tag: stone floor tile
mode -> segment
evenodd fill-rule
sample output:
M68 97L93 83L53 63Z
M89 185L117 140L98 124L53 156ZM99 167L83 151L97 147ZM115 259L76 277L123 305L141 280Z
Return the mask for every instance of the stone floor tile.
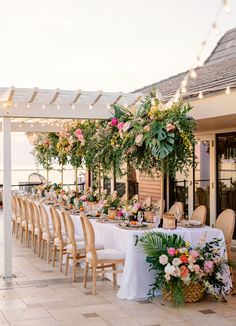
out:
M101 304L99 305L82 306L78 306L77 309L82 313L100 312L103 311L118 311L119 309L118 307L112 304Z
M102 311L98 312L98 315L105 320L108 320L106 321L117 319L130 318L130 316L126 313L122 311L118 310L116 311Z
M128 318L130 319L122 319L110 320L110 324L113 326L138 326L143 325L134 319Z
M14 299L12 300L0 301L0 311L12 310L23 309L27 307L26 304L22 301L24 300L18 299Z
M68 308L52 309L48 309L48 311L53 318L58 321L68 320L73 319L85 319L85 317L83 317L81 313L77 308L78 307L72 307Z
M40 319L46 319L51 318L51 317L47 311L43 308L42 307L39 307L35 308L31 308L12 310L8 310L4 311L4 315L8 322L9 320L10 324L12 322L29 320Z
M57 321L52 318L47 318L49 319L38 319L30 320L18 321L10 323L11 326L42 326L43 323L43 326L57 326L59 325ZM1 323L0 325L1 326Z

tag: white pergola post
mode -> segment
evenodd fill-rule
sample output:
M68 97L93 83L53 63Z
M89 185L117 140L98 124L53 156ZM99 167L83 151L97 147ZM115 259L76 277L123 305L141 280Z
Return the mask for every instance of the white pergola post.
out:
M3 278L12 278L12 228L11 223L12 223L11 200L11 121L9 117L3 117L2 125L3 129L2 128L3 134L3 169Z

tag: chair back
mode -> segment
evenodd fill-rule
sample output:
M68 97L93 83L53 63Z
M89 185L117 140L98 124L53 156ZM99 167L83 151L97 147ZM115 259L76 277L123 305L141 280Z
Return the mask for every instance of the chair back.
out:
M190 218L190 220L196 220L201 222L201 224L205 225L207 213L207 210L206 206L202 205L201 205L197 207L196 207L192 214Z
M66 239L68 239L68 230L66 220L66 216L63 212L61 215L63 223L65 235L66 235Z
M55 231L54 232L54 236L55 238L59 238L59 240L62 240L62 235L61 220L59 215L55 207L51 206L53 207L50 207L50 211L51 217L54 222Z
M147 197L147 199L146 197L142 204L143 207L147 207L151 206L151 197Z
M42 224L42 228L43 232L47 232L47 233L50 237L50 233L49 220L48 215L45 208L42 204L39 204L39 210L41 217Z
M12 195L11 202L13 215L16 216L17 215L16 212L16 199L15 195Z
M32 231L34 228L34 219L33 215L34 213L33 206L32 202L27 199L25 199L26 206L27 210L28 221L32 226Z
M80 215L82 226L83 229L84 237L86 252L91 252L92 254L92 258L93 260L97 260L96 250L95 243L95 236L92 224L91 223L87 217L83 214Z
M72 219L69 213L64 210L62 210L62 216L65 221L67 228L68 234L67 241L70 245L71 244L76 247L75 234L74 228L74 224Z
M34 226L40 230L41 231L40 215L39 209L36 203L34 202L32 202L33 212Z
M168 212L170 214L174 214L178 211L182 214L184 210L183 209L183 203L181 202L175 202L170 208Z
M220 213L216 221L215 227L219 229L223 232L227 249L228 256L230 259L231 253L231 245L234 231L235 223L235 214L234 210L230 209L225 209L224 211Z
M18 197L15 198L16 208L16 214L17 218L23 219L22 218L22 214L21 209L20 198Z
M21 211L22 216L22 220L25 220L25 222L28 222L28 215L26 203L26 199L25 199L21 197L19 197L20 201Z
M139 198L138 194L136 194L132 196L131 201L138 202Z

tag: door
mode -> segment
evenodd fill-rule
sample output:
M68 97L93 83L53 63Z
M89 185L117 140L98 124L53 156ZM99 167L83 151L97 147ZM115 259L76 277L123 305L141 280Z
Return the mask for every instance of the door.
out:
M217 214L221 213L225 209L230 208L236 211L236 132L232 133L218 134L216 138L217 146ZM236 239L236 229L235 229L233 238Z
M216 192L215 187L215 141L214 136L202 136L197 138L197 143L195 147L196 165L193 171L193 209L200 205L205 205L207 208L207 214L206 225L213 225L215 222L215 213L216 200L215 196Z

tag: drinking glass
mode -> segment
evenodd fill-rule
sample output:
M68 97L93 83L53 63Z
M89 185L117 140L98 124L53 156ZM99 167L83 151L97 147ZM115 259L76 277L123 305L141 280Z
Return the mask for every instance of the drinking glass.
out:
M158 228L160 223L161 217L158 215L154 215L153 220L156 228Z
M140 225L142 224L144 216L142 215L144 215L142 211L139 211L137 217L137 219Z

